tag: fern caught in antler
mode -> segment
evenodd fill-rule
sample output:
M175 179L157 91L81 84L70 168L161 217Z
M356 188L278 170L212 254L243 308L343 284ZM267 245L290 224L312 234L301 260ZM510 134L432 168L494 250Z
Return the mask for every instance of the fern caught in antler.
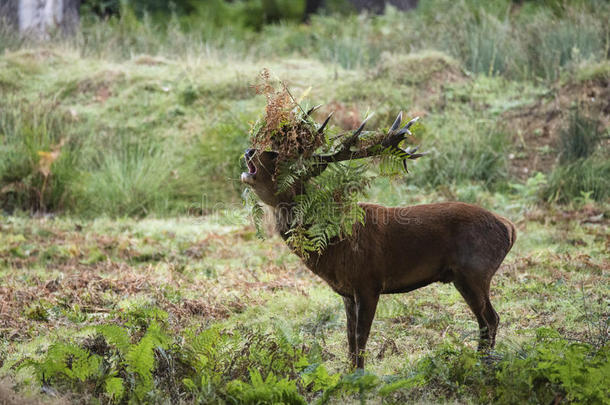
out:
M311 252L322 252L331 242L351 236L355 223L364 223L364 212L357 202L367 192L371 179L369 157L378 157L380 173L386 175L395 175L408 167L405 161L423 156L414 148L404 149L400 146L418 119L414 118L401 127L402 112L388 130L364 131L368 116L354 132L331 137L326 135L332 113L319 125L311 116L320 105L306 110L294 98L286 86L280 82L279 90L271 84L268 70L261 72L261 83L256 87L258 92L265 95L267 103L264 115L253 126L251 132L251 143L253 148L260 151L272 151L276 153L274 179L277 184L277 194L282 193L298 184L301 192L294 196L287 241L291 247L304 256ZM247 206L251 208L258 235L260 230L261 210L255 194L250 192L246 194Z

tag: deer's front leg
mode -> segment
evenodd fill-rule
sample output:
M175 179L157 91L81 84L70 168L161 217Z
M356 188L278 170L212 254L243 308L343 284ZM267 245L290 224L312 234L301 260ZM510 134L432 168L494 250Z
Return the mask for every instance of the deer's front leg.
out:
M351 297L343 297L347 321L347 334L349 349L349 359L353 367L357 366L356 365L357 352L356 341L356 334L357 314L355 300Z
M356 368L364 368L364 360L366 345L368 339L371 326L374 318L379 297L378 293L369 292L369 293L364 292L362 293L357 293L355 297L356 310L357 314L356 327L356 347L357 355Z

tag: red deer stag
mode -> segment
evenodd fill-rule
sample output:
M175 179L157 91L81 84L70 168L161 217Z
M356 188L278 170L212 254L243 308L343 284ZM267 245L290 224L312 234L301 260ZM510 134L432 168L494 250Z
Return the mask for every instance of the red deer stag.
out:
M491 303L489 296L491 279L515 241L517 231L511 221L477 206L458 202L448 202L393 208L366 203L360 203L365 213L364 224L356 224L352 237L331 243L322 253L313 253L302 259L308 268L328 283L333 290L343 297L347 319L347 333L351 363L358 368L363 368L365 348L380 294L387 294L408 292L436 282L452 282L463 297L476 317L480 329L479 352L494 347L499 318ZM295 196L304 191L304 178L286 192L278 193L275 176L277 152L248 149L244 155L249 171L241 174L241 181L250 186L262 201L273 208L277 229L282 237L286 240L290 224L290 218ZM332 155L314 155L320 164L311 176L319 175L330 163L373 156L388 148L398 149L414 120L399 128L402 116L400 114L380 144L354 149L363 125L353 134L345 139ZM400 149L412 160L422 155ZM320 128L322 131L328 120Z

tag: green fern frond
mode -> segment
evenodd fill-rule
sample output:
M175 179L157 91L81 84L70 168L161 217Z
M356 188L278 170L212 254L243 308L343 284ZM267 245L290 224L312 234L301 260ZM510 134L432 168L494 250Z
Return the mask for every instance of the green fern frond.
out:
M104 386L106 394L110 399L113 403L119 403L123 397L125 393L124 380L119 377L110 377L105 380Z
M117 325L105 324L107 325L98 325L94 327L95 331L104 337L107 343L114 346L118 349L121 354L125 354L128 350L131 344L129 335L127 330Z
M256 235L259 239L265 239L265 233L263 227L263 222L264 212L262 206L259 202L257 197L253 191L249 188L245 188L242 198L243 197L246 208L250 211L254 226L255 227Z
M153 372L155 364L155 354L154 349L158 347L163 348L167 347L169 339L156 322L153 322L149 327L146 333L138 343L131 346L125 356L126 368L128 372L137 376L138 383L136 386L135 395L142 400L153 388Z
M58 342L50 346L44 359L39 362L34 361L26 362L21 366L33 366L37 377L39 381L43 382L47 380L62 379L66 378L69 381L77 380L82 382L100 372L101 357L97 355L91 355L88 351L73 343Z

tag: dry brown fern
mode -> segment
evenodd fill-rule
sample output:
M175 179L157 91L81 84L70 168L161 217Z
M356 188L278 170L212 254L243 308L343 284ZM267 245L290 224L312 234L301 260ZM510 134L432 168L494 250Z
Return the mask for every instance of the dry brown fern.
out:
M307 159L313 155L316 149L324 143L324 134L317 130L315 123L294 99L284 83L280 82L277 89L272 83L268 69L264 69L259 76L260 81L255 87L258 93L265 95L267 102L264 116L253 126L251 141L253 147L262 150L272 150L278 153L279 162L294 160L300 157Z

